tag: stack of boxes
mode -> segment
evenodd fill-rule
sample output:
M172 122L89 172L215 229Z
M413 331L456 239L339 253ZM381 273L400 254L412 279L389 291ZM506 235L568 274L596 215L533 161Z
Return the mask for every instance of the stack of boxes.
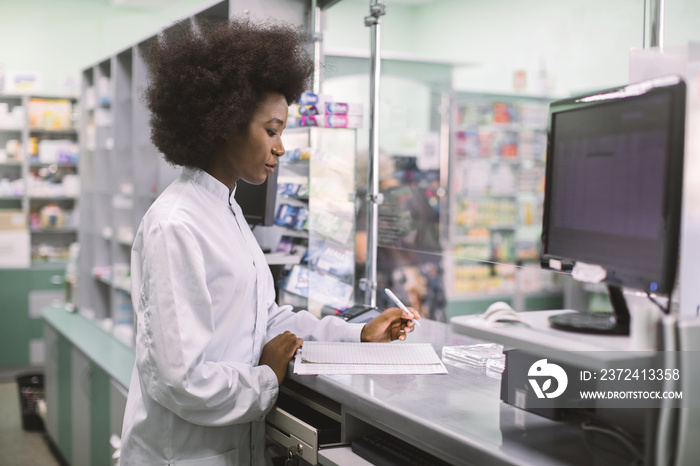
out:
M361 128L363 120L363 111L362 104L356 103L349 103L333 102L329 96L315 94L307 92L302 94L298 104L291 105L290 109L287 127L326 127L349 128Z

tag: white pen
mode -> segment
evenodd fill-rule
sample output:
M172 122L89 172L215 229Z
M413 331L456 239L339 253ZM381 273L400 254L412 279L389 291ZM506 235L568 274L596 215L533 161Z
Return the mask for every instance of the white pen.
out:
M420 323L414 318L412 313L408 309L390 289L386 288L384 290L388 297L401 309L410 316L410 319L415 325L420 326Z

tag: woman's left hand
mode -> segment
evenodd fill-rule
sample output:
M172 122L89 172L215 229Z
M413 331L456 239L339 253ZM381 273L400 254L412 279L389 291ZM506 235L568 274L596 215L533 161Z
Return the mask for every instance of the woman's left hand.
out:
M413 332L415 324L409 318L404 311L397 307L393 307L387 309L364 326L361 333L361 341L366 342L387 342L398 339L405 340L407 333ZM413 314L415 319L421 319L419 314L413 307L407 307Z

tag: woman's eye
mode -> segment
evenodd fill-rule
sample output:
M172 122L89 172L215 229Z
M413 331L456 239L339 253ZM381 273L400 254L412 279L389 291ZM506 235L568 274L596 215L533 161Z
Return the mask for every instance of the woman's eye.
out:
M276 132L271 130L267 130L268 135L271 136L271 137L276 135Z

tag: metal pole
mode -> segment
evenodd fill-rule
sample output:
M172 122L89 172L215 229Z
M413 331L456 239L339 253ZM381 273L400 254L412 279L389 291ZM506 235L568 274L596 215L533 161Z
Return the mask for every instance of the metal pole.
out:
M379 101L380 79L380 17L385 14L385 5L374 0L370 0L370 16L365 17L365 26L371 27L371 45L370 49L371 57L370 92L371 97L370 104L370 136L368 156L368 178L367 211L367 241L365 291L365 304L376 307L377 277L377 270L376 266L378 238L378 207L382 200L379 190L379 165L378 161L379 153Z
M451 135L450 131L450 127L452 116L452 101L451 94L447 92L441 93L440 116L440 185L437 192L439 199L439 210L440 214L439 223L439 236L441 242L448 240L449 236L450 213L449 210L449 190L450 182L449 175Z
M665 0L651 0L650 11L650 47L657 47L661 50L663 50L664 42L664 20Z
M321 58L321 43L322 39L321 26L321 9L317 4L317 0L311 0L311 25L313 45L313 51L314 69L312 87L312 92L318 95L321 93L321 68L320 64Z

